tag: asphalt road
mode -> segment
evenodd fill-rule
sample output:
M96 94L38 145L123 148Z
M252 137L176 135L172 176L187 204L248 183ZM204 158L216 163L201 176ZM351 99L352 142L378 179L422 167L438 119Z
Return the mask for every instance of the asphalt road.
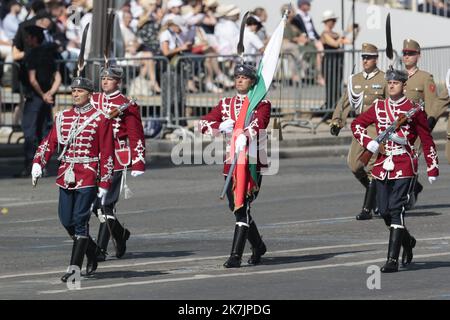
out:
M234 224L234 219L225 202L218 199L223 180L220 166L189 166L169 168L152 168L142 177L128 180L135 196L129 200L121 200L118 206L119 219L132 231L126 255L121 259L111 257L100 265L95 275L81 280L81 289L71 291L58 279L65 271L70 259L71 242L57 219L57 203L58 191L53 177L41 179L37 188L32 190L29 179L0 179L0 186L0 299L197 299L201 300L226 299L450 299L448 276L450 268L450 202L449 197L450 169L441 153L441 178L430 187L422 174L421 179L425 186L415 210L411 211L406 219L410 231L418 239L413 265L394 274L382 274L380 278L374 278L377 274L368 273L368 268L384 265L387 249L388 231L381 219L357 222L354 217L359 211L362 203L363 192L346 167L344 158L282 159L278 175L264 177L262 190L251 210L269 250L259 266L248 266L245 261L241 269L224 269L222 265L230 251ZM94 216L91 220L91 235L96 236L98 222ZM247 243L244 261L249 257L250 249Z

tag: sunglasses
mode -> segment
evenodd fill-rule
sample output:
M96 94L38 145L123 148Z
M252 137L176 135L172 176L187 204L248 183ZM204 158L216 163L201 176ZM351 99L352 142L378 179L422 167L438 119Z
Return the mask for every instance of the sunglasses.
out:
M362 55L362 60L369 60L378 58L378 56L370 55Z

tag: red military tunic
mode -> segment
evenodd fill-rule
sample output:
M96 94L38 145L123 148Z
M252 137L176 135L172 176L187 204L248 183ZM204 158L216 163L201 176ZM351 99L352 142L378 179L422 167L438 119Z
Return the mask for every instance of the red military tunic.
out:
M241 108L246 95L239 95L239 94L233 97L226 97L221 99L218 105L213 108L207 115L203 116L198 125L200 131L204 134L215 135L220 134L219 127L221 122L231 119L237 121ZM267 100L262 100L254 110L251 121L249 125L244 131L248 131L251 140L256 139L259 134L259 130L266 129L270 121L271 103ZM227 159L225 160L223 173L227 176L230 166L230 158L229 154L230 148L230 139L228 139L226 148L227 152ZM258 153L257 171L259 171L263 167L267 167L266 158L265 153Z
M82 107L73 107L70 109L59 112L55 118L55 122L50 132L47 136L41 143L34 157L33 163L38 163L42 168L46 165L57 148L63 152L56 180L56 184L62 188L70 190L97 186L97 178L99 173L99 179L98 186L107 189L111 187L113 168L113 157L114 145L112 137L112 130L111 121L107 119L91 105L88 104ZM75 136L70 143L68 142L71 135ZM70 175L74 178L71 183ZM84 126L89 120L92 120L85 126Z
M145 139L139 108L136 104L132 104L128 108L124 110L122 114L112 119L115 149L115 158L114 171L121 171L128 167L135 171L145 171ZM120 106L130 101L118 91L108 94L102 93L94 93L91 99L91 102L95 108L101 110L106 117L111 110Z
M428 176L439 176L437 151L429 129L425 112L422 108L414 114L409 120L396 131L396 135L405 144L400 144L395 142L390 139L385 141L385 154L379 152L372 172L372 176L377 179L382 180L386 178L391 179L409 178L415 176L418 170L418 154L414 148L414 143L418 137L422 141L424 156L426 161ZM380 100L376 100L368 110L360 115L352 122L351 127L354 135L357 140L363 147L367 148L368 143L373 139L368 135L366 129L370 124L375 123L377 132L379 134L386 130L389 125L398 118L400 114L404 114L414 107L413 103L405 97L403 97L396 102L390 99Z

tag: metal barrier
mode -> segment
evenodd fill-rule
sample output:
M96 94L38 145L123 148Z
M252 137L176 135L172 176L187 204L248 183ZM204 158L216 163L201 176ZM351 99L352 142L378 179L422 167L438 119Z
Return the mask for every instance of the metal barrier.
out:
M17 86L13 91L12 85L14 78L13 73L18 74L20 69L19 63L10 63L0 62L2 84L0 87L0 128L2 135L8 135L7 143L10 144L14 133L22 131L21 124L21 118L24 102L22 91L22 86ZM15 141L19 143L22 138L22 136Z
M447 71L450 67L450 46L444 46L440 47L426 48L421 48L421 56L418 62L419 69L422 69L432 74L434 79L434 80L440 89L445 85L445 79Z
M167 132L176 131L184 137L193 135L189 129L190 120L198 119L207 113L225 96L235 95L233 76L234 66L238 60L236 56L202 55L182 55L170 60L161 56L131 59L127 58L116 59L111 63L123 66L125 75L122 90L124 94L137 98L143 122L152 120L161 122L163 127L160 138ZM307 128L314 133L319 125L329 117L342 93L350 74L362 71L361 60L361 51L341 50L328 50L319 53L315 51L295 52L284 53L281 58L270 90L267 97L272 103L272 115L282 117L282 127L291 125ZM435 75L435 80L440 86L444 83L450 55L450 47L422 48L422 56L419 62L420 67ZM70 86L77 60L62 60L57 62L63 78L63 82L56 96L55 111L59 111L72 105ZM20 129L17 120L13 119L13 108L24 105L22 94L12 92L11 88L3 86L0 91L1 97L0 124ZM100 69L103 65L103 59L88 59L85 70L86 76L94 80L98 91L100 88ZM379 50L378 67L382 70L387 70L389 63L384 50ZM394 67L399 68L400 60L395 51ZM160 84L161 92L155 92L155 81ZM262 55L245 58L257 61ZM325 78L325 83L320 83L320 74Z
M321 52L313 51L305 51L301 56L302 66L300 73L301 78L297 103L294 119L283 121L282 127L293 126L308 128L314 133L319 125L331 116L338 102L342 95L348 79L351 74L357 73L362 71L361 60L361 50L325 50ZM386 70L389 65L389 61L386 56L384 50L379 50L378 67L382 70ZM399 63L398 55L395 51L393 64L396 68ZM320 83L321 77L324 79L324 83ZM318 121L312 118L319 116Z

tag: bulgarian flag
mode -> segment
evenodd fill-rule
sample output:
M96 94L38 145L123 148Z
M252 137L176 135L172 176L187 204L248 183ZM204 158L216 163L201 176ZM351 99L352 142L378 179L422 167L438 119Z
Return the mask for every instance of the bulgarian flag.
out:
M258 79L256 83L249 92L243 103L242 107L234 128L231 146L231 159L234 159L235 141L238 135L244 132L245 128L250 124L254 110L266 95L271 85L277 66L281 49L285 25L287 19L285 14L272 36L265 50L257 71ZM258 191L258 183L259 175L257 171L257 163L256 159L257 153L256 147L258 142L255 140L250 142L250 146L247 146L244 151L239 154L234 172L228 174L233 174L233 184L232 188L234 196L234 210L236 211L244 205L246 196L252 196L253 192ZM250 150L250 157L253 161L249 161L249 148Z

